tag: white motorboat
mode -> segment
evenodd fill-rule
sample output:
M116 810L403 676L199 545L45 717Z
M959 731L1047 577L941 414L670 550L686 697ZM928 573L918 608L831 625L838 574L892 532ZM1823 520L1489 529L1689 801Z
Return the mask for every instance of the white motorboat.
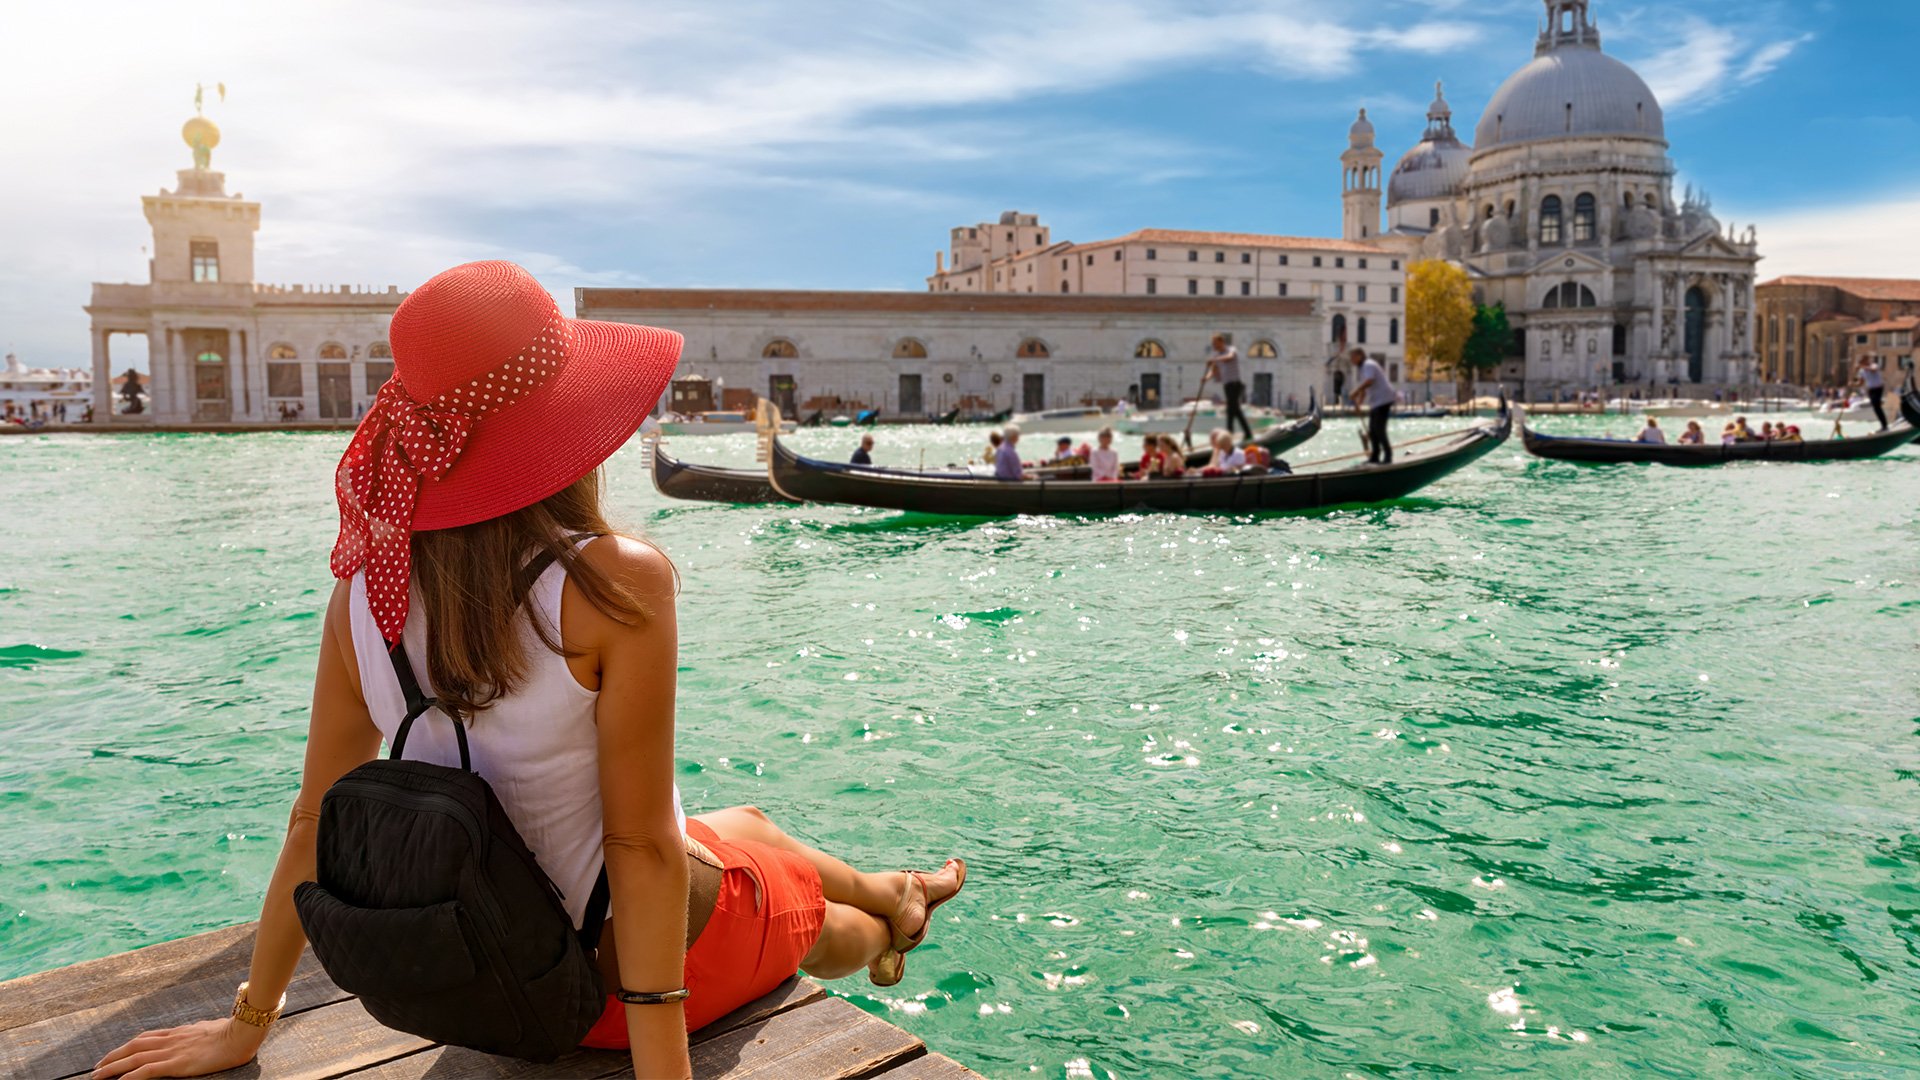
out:
M1016 414L1009 421L1025 434L1080 433L1097 431L1114 419L1113 415L1096 406L1083 406Z
M1225 406L1211 402L1202 402L1196 411L1192 403L1182 406L1143 412L1114 420L1112 425L1117 432L1130 435L1151 434L1181 434L1190 429L1197 434L1226 426ZM1258 430L1282 421L1284 417L1275 411L1261 407L1247 406L1242 408L1251 426Z
M661 417L659 425L661 433L670 436L696 436L753 433L759 430L753 417L746 413L734 411L709 411L688 416L669 412ZM781 433L788 433L796 429L792 421L781 421L780 428Z

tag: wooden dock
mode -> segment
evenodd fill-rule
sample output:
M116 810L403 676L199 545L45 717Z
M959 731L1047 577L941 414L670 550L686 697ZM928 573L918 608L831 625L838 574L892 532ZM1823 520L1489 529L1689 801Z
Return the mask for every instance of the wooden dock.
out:
M86 1075L106 1052L141 1031L226 1015L251 955L253 927L248 925L208 933L0 983L0 1076L12 1080L55 1080ZM768 996L693 1034L694 1075L701 1080L976 1080L978 1075L927 1049L918 1038L827 993L809 980L796 977ZM382 1027L352 997L332 984L308 950L287 993L286 1010L266 1041L256 1062L220 1076L288 1080L352 1077L362 1080L447 1080L550 1077L585 1078L632 1077L627 1053L579 1050L545 1066L441 1045Z

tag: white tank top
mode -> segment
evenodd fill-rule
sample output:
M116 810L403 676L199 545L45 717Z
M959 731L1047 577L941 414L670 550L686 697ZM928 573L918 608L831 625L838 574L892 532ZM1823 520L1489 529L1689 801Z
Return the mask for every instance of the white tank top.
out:
M488 782L542 869L561 891L566 909L577 927L603 864L603 827L599 784L595 711L598 694L579 685L563 657L546 648L530 622L521 622L522 647L530 661L528 677L515 694L498 700L474 719L468 731L473 769ZM351 630L363 695L372 719L389 746L405 713L404 698L366 599L364 574L355 574L351 584ZM405 758L457 767L460 761L456 737L445 714L433 708L414 722L406 743ZM557 562L545 570L530 591L527 611L557 639L565 571ZM434 694L426 664L425 620L416 590L402 636L424 694ZM677 784L674 789L675 814L684 835L685 819Z

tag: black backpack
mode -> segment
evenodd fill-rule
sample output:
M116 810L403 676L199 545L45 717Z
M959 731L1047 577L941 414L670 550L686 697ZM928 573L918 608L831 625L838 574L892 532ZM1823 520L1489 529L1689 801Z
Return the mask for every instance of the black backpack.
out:
M604 867L586 906L583 928L576 933L553 883L542 871L486 781L472 771L465 725L455 721L462 768L401 759L410 728L435 702L423 695L402 644L389 652L408 707L387 759L364 763L343 776L323 797L318 834L317 881L300 883L294 892L298 915L321 965L339 987L358 996L370 1015L388 1027L431 1040L545 1063L576 1047L605 1008L605 989L593 957L610 899Z

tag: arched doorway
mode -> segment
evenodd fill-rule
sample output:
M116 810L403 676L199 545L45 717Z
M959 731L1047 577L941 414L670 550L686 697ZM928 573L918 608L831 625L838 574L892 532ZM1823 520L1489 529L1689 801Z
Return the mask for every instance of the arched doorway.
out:
M1701 383L1704 378L1706 323L1708 301L1705 292L1696 285L1688 290L1685 297L1685 349L1688 360L1688 378L1691 383Z

